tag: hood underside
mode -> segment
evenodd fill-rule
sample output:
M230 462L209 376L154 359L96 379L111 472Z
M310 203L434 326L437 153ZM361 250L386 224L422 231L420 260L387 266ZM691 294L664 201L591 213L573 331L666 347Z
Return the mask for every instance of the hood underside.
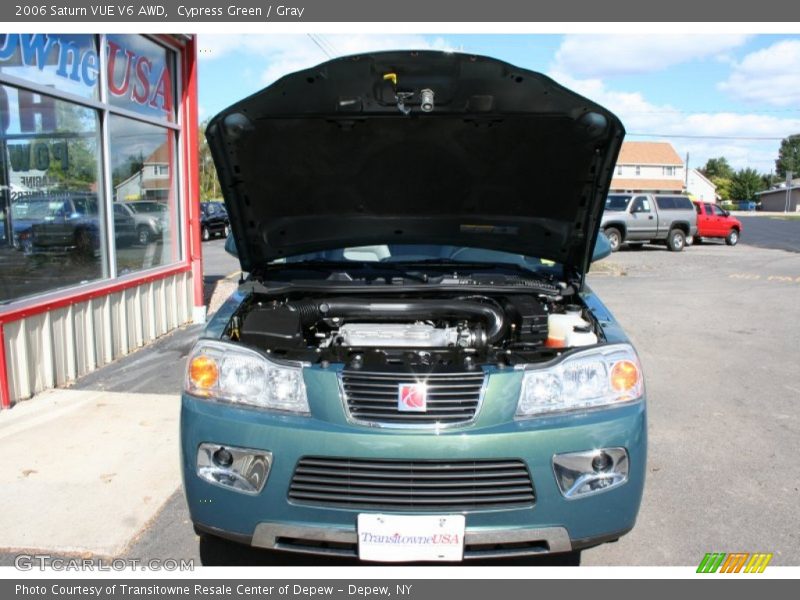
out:
M588 268L612 171L625 130L614 114L543 76L487 57L423 51L377 53L340 58L288 76L221 112L211 122L206 133L217 169L243 270L252 271L270 260L320 250L376 244L436 244L493 249L553 260L584 273Z

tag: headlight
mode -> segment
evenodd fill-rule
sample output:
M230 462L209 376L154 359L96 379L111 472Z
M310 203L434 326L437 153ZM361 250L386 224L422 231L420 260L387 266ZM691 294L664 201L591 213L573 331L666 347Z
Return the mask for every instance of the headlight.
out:
M297 413L308 414L309 410L301 367L290 366L274 363L255 351L222 342L199 341L188 359L185 391L193 395L263 408Z
M576 410L611 405L633 401L642 398L644 387L640 364L633 348L626 344L618 344L571 354L555 365L548 368L538 369L531 368L524 373L522 388L517 410L517 417L536 416L547 413Z

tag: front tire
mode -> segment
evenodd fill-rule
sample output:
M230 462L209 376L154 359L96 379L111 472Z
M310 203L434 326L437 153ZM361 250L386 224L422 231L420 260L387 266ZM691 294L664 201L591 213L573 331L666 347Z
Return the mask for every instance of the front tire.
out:
M609 242L610 247L612 252L618 251L621 246L622 242L622 234L618 229L613 227L608 227L604 232Z
M674 229L669 232L667 240L667 245L669 250L675 252L679 252L683 250L686 244L686 237L683 231L679 229Z
M139 244L143 245L147 245L151 240L151 233L148 227L144 226L140 226L137 231L137 236Z
M726 244L730 246L734 246L738 243L739 237L739 232L735 229L731 229L725 239Z
M207 241L211 239L211 235L210 231L208 227L204 226L201 232L201 236L203 241Z

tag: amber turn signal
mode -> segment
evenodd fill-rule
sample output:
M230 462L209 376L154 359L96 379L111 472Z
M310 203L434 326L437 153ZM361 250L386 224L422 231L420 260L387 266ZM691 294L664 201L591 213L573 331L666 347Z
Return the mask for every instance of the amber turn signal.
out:
M192 359L189 369L189 376L191 381L197 388L206 389L210 389L217 383L219 376L219 372L217 364L215 360L205 355L199 355Z
M611 386L616 391L624 392L632 390L637 384L640 377L638 367L634 362L627 360L622 360L615 363L611 371Z

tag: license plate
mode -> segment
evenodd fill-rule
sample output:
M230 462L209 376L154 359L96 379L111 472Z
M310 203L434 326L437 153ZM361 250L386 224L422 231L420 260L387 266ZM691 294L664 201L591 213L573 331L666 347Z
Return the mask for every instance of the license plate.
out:
M360 560L387 562L435 561L461 561L463 558L465 519L464 515L399 515L359 514L357 523L358 527L358 550Z

